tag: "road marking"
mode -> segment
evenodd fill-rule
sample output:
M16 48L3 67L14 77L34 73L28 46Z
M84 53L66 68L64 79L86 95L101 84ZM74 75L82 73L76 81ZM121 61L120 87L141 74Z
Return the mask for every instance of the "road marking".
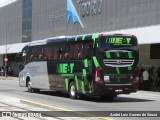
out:
M27 104L36 106L46 108L59 110L64 111L69 111L74 113L77 114L81 115L85 117L88 116L86 117L91 117L99 119L108 120L113 120L113 119L105 117L98 117L93 115L80 112L78 112L71 110L67 109L54 106L52 106L45 104L31 101L22 99L19 101L22 103L26 103Z
M60 110L65 111L71 111L71 110L58 107L52 106L46 104L35 102L22 99L20 101L21 103L25 103L33 105L38 105L40 107L46 107L47 108Z

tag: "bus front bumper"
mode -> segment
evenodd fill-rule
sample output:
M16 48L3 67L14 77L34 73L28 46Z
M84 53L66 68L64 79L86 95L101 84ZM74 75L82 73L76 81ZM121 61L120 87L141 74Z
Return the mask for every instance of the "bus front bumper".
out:
M138 88L138 83L134 84L109 84L105 85L105 84L96 83L93 89L93 94L96 95L105 95L116 94L114 95L123 94L129 94L133 92L137 92Z

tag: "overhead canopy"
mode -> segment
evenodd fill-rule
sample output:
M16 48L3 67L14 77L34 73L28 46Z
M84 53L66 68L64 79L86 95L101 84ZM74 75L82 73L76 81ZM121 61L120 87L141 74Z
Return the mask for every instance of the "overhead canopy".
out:
M27 45L29 43L19 43L15 44L10 44L6 46L7 45L4 45L0 46L0 54L5 54L7 51L7 54L17 53L21 51L23 48L23 47Z
M113 33L120 34L128 34L135 35L137 37L139 45L140 44L151 44L160 43L160 31L159 33L160 29L160 25L156 25L156 26L143 27L139 28L126 29L122 30L119 30L107 32L104 32L108 34L112 33L115 34Z

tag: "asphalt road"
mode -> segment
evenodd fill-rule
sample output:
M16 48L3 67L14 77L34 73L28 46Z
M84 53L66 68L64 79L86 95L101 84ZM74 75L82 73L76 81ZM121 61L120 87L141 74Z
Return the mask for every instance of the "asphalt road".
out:
M39 93L29 93L27 92L27 88L23 87L19 87L19 85L18 81L14 80L0 80L0 95L11 96L9 97L14 97L25 100L32 101L50 106L54 106L55 108L59 108L59 110L63 110L82 111L109 111L109 115L110 114L112 110L113 112L115 111L119 114L120 112L124 111L124 113L128 112L129 111L160 111L160 92L138 91L137 93L133 93L129 95L119 95L113 102L103 101L97 97L88 97L81 99L77 100L73 100L69 98L67 94L61 93L56 93L52 91L42 91ZM122 117L121 117L117 119L122 119ZM152 117L153 120L156 118ZM117 112L117 111L121 111L119 112Z

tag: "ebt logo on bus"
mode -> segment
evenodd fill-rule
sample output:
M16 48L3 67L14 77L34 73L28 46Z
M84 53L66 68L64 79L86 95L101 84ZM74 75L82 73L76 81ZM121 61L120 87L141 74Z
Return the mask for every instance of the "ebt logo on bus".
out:
M115 45L127 45L131 46L132 45L131 42L131 38L127 38L117 37L110 37L106 39L106 43L109 43Z
M68 63L70 64L64 63L60 63L62 64L58 64L57 67L57 72L61 74L66 74L69 73L67 74L73 73L74 63Z
M78 5L79 3L81 11L81 16L83 17L91 15L96 15L101 14L102 10L102 4L103 0L75 0Z

